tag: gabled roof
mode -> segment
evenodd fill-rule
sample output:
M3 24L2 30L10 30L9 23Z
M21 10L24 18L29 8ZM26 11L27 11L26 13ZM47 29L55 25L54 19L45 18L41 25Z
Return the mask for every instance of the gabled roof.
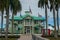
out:
M31 17L35 20L46 20L43 18L33 16Z
M34 20L42 20L40 21L46 20L44 18L36 17L37 16L32 16L28 14L26 14L26 15L18 17L19 16L14 16L14 20L19 21L19 20L23 20L25 18L29 16L30 17ZM12 20L11 18L10 20Z

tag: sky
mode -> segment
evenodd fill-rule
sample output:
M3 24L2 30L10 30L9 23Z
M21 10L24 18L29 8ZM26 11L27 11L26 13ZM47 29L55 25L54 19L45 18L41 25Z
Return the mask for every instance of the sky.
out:
M44 17L45 17L45 9L41 8L38 8L38 0L20 0L22 7L21 15L24 15L26 10L27 12L29 9L29 5L32 11L32 14L30 15L37 16L38 16L38 13ZM47 11L48 11L48 24L54 25L53 24L53 15L52 14L54 13L50 12L49 8ZM4 24L3 24L5 28L6 20L4 17ZM17 16L20 16L20 12L19 13L18 11ZM10 10L10 15L11 17L11 13L12 13ZM0 14L0 18L1 20L1 15ZM1 21L0 22L0 27L1 25ZM60 11L59 14L60 16ZM5 12L4 11L4 13L5 13ZM5 14L4 15L5 17ZM60 20L59 21L60 23Z
M24 14L26 10L29 10L29 5L32 11L32 15L37 16L38 16L38 13L44 17L45 17L45 9L41 8L38 8L38 1L40 0L20 0L20 1L22 5L22 10L21 14L23 15L23 12ZM53 12L50 12L49 8L47 11L48 11L48 24L54 25L53 24ZM60 12L59 13L60 15Z

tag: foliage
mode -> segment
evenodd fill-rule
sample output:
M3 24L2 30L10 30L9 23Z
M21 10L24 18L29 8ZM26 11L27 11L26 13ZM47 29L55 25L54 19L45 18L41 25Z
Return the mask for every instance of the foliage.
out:
M10 0L11 5L10 3L11 9L11 10L15 12L23 10L22 9L21 4L19 0ZM17 13L12 13L15 14Z
M44 8L44 4L45 6L46 4L49 9L48 3L48 0L39 0L38 3L38 7Z
M52 0L48 0L50 1L50 11L52 11L53 7L53 1L54 3L56 12L60 6L60 0L54 0L56 1Z

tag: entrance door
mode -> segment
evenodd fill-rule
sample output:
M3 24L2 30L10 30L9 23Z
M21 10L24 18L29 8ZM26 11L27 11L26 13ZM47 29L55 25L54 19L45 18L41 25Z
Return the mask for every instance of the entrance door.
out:
M30 34L31 32L31 28L28 26L25 27L25 32L26 34Z

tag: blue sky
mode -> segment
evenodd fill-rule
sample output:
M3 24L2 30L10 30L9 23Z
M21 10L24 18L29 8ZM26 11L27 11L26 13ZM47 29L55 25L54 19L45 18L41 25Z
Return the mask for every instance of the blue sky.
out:
M21 14L24 15L26 10L29 10L29 5L32 11L32 15L34 16L38 16L38 13L44 17L45 17L45 9L39 8L38 7L38 0L20 0L22 5L22 9ZM49 8L48 11L48 17L49 15L48 20L48 24L52 24L53 26L53 17L52 12L49 11ZM4 17L4 24L6 23L6 19ZM20 16L20 13L17 13L17 16ZM10 14L11 16L11 12L10 10ZM59 14L60 16L60 11ZM1 25L1 20L0 22ZM0 18L1 19L1 15ZM5 12L4 11L4 13L5 13ZM5 17L5 14L4 15ZM60 20L59 19L59 21L60 21ZM6 25L4 25L4 26L5 26Z

